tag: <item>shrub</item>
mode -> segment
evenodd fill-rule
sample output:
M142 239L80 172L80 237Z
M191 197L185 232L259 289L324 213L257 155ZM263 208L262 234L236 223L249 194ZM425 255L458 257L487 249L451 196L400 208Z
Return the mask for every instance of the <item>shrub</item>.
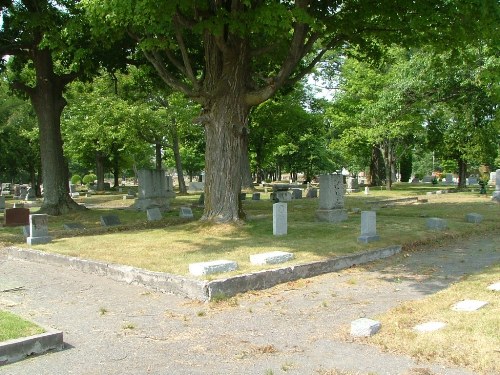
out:
M81 180L82 180L81 176L77 175L73 175L71 178L71 183L74 185L81 184Z
M96 180L97 176L94 174L88 174L83 177L83 183L87 185L91 184L92 183Z

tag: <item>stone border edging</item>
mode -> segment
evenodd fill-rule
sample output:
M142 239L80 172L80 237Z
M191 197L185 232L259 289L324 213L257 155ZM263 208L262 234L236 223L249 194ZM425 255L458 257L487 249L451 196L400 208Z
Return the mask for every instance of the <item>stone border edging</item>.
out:
M42 327L47 331L43 333L36 335L0 342L0 366L16 362L24 359L29 356L42 354L52 350L58 351L64 349L63 332L58 330Z
M397 254L401 251L401 245L396 245L383 248L320 261L260 271L211 281L199 280L161 272L155 272L124 265L107 263L33 250L12 247L4 248L10 258L66 266L83 272L105 276L117 281L144 286L164 292L183 296L188 298L206 301L218 295L228 297L251 290L259 290L269 288L278 284L315 276L344 269L356 265L370 262Z

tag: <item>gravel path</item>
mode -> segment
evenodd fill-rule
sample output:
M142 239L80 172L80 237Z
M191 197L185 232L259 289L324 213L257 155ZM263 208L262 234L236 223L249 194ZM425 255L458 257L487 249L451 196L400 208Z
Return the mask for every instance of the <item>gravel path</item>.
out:
M56 266L8 259L0 250L0 290L21 287L18 291L0 292L0 309L12 311L37 322L63 331L67 349L0 367L0 374L10 375L105 374L275 374L304 374L318 375L335 374L335 370L361 374L471 374L471 372L434 363L417 363L408 357L383 352L359 341L349 339L348 332L351 321L362 316L373 317L407 300L418 299L442 289L465 274L472 273L500 260L500 234L487 238L476 238L451 245L423 251L402 254L365 266L281 285L265 291L252 292L218 304L205 304L169 295Z

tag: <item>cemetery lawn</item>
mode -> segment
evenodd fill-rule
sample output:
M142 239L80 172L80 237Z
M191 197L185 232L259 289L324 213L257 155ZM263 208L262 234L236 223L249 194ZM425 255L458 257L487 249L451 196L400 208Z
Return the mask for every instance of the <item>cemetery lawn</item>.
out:
M30 336L43 333L45 330L35 324L25 320L9 312L4 311L0 310L0 342L18 338Z
M480 373L500 373L500 298L497 292L488 290L487 286L500 281L500 263L488 268L481 273L468 276L450 287L422 300L406 302L376 318L382 322L382 330L368 340L392 352L405 353L423 360L448 362L457 366L466 367ZM488 301L487 305L476 311L470 312L458 312L450 309L454 304L465 299ZM436 331L424 333L419 333L413 330L413 326L430 321L437 321L446 323L445 327Z
M340 223L316 222L315 212L318 208L318 199L306 199L294 200L288 203L288 235L275 237L272 232L272 204L267 193L261 192L261 201L251 201L249 193L242 203L248 218L244 224L215 225L199 221L204 209L196 205L199 195L179 196L171 202L171 211L164 214L162 220L155 222L147 222L145 213L126 209L134 200L123 200L121 195L94 195L89 198L82 197L76 200L87 205L91 209L57 217L49 217L49 234L54 238L50 244L33 246L34 249L77 257L127 265L160 272L187 275L189 263L224 259L238 261L238 270L209 277L218 278L276 267L275 265L255 266L250 264L249 258L251 254L274 251L285 251L294 253L295 259L280 266L311 262L393 245L401 245L407 249L416 246L435 243L451 237L465 237L500 229L498 218L500 205L491 202L490 197L469 192L429 196L425 192L444 188L440 186L400 184L393 192L372 188L368 196L362 193L355 193L345 196L345 207L348 212L348 220ZM360 232L360 213L353 212L355 207L364 210L377 209L377 230L381 240L366 245L356 242ZM17 227L0 229L0 247L11 245L27 247L21 229ZM426 219L430 217L439 217L447 220L449 228L440 232L426 229ZM116 214L123 225L105 228L100 225L100 215ZM480 224L465 223L465 213L475 212L483 215L484 219ZM191 206L196 220L179 219L180 206ZM82 223L86 230L70 231L62 229L64 223ZM413 198L410 202L394 202L395 199ZM429 200L426 204L417 202L416 198Z

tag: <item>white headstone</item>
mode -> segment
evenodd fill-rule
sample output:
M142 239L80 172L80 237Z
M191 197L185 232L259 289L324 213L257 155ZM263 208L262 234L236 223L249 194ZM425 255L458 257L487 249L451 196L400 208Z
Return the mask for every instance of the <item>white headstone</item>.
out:
M286 252L280 251L270 252L250 255L250 262L255 265L273 264L282 263L293 259L293 253Z
M500 282L498 282L493 284L492 284L487 287L488 290L495 291L500 291Z
M461 311L468 312L475 311L483 307L489 303L485 301L475 300L463 300L453 305L452 310L457 311Z
M358 337L366 337L371 336L375 334L379 331L381 327L381 323L378 321L366 318L360 318L351 322L351 326L350 335Z
M274 203L273 206L273 235L287 235L287 203Z
M376 227L376 211L361 211L361 234L358 238L358 242L367 243L381 239L377 234Z
M366 186L364 192L365 195L369 195L370 189L368 186Z
M33 214L29 216L29 227L30 235L27 239L27 243L30 245L43 244L50 242L52 238L48 234L48 215L44 214Z
M500 169L497 169L496 173L495 171L495 190L492 196L492 200L493 200L500 203Z
M430 332L435 331L441 329L446 326L446 323L442 322L432 321L433 322L428 322L424 323L414 326L414 330L420 332L424 333L425 332Z
M237 263L233 261L225 260L217 260L213 261L194 263L189 264L189 272L193 275L197 276L201 276L215 273L219 273L232 271L237 269Z

